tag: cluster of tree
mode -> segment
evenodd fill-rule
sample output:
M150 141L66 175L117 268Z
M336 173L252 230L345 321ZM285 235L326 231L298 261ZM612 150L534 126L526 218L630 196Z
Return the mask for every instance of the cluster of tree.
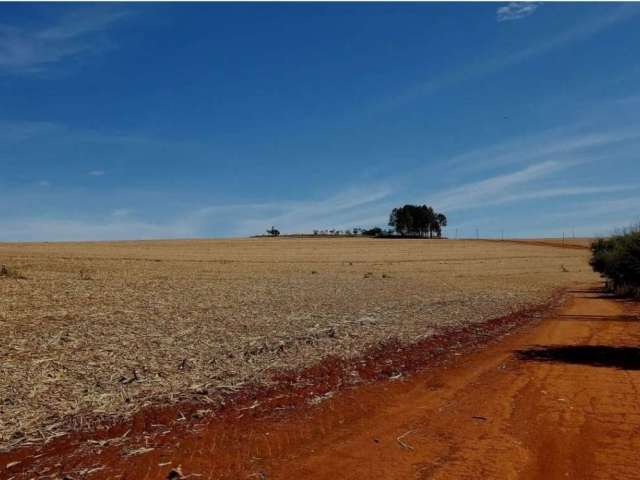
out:
M447 225L447 219L444 214L436 212L432 207L425 205L405 205L398 208L394 208L390 214L389 225L394 227L395 231L402 236L412 236L433 238L433 236L440 237L442 233L442 228Z
M393 209L390 215L389 224L393 229L383 229L377 226L369 229L361 228L357 228L342 230L331 229L319 230L313 230L313 235L332 236L358 236L381 237L392 237L395 235L399 235L403 237L409 236L433 238L435 236L439 238L442 234L442 228L447 225L447 219L445 215L434 211L432 207L424 205L420 206L412 205L405 205L401 207ZM266 232L272 236L279 236L280 232L274 226Z
M590 262L593 269L605 277L609 288L619 294L629 294L640 297L640 225L606 239L599 239L591 245L592 255Z

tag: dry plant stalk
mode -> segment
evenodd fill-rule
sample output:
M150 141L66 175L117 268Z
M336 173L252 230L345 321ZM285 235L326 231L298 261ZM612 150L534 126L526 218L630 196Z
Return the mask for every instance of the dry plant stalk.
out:
M150 404L198 398L210 409L218 400L220 392L231 392L250 382L268 383L274 370L309 366L330 355L353 358L381 342L396 339L409 344L430 335L442 328L480 322L547 299L553 289L595 279L586 262L588 251L496 242L356 239L279 239L260 239L30 244L0 244L0 260L28 278L4 277L0 279L0 359L0 449L49 440L74 428L86 428L99 418L129 415Z

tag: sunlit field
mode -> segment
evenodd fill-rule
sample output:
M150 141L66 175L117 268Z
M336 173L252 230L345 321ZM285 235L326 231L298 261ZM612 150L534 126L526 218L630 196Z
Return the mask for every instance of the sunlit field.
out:
M75 243L0 244L0 261L9 272L0 278L0 330L7 341L0 343L0 446L7 447L60 435L72 427L106 416L127 415L145 405L196 397L215 404L220 394L251 382L266 383L274 371L310 365L331 354L350 358L392 338L409 344L445 328L501 316L528 305L544 303L556 289L598 279L587 264L588 251L495 241L409 240L348 238L262 238L257 239Z

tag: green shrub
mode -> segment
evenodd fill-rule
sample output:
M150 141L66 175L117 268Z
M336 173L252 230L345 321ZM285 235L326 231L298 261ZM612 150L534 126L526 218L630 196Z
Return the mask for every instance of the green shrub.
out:
M636 227L606 239L600 239L594 242L591 247L592 253L590 264L595 271L601 273L607 280L607 286L616 293L640 295L640 228Z

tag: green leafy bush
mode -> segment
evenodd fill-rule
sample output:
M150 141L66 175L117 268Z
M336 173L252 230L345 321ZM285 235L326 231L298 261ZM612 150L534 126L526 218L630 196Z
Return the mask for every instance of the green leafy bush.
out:
M621 294L629 294L640 297L640 227L635 227L606 239L600 239L594 242L591 247L592 253L590 264L595 271L601 273L607 280L607 284L610 289Z

